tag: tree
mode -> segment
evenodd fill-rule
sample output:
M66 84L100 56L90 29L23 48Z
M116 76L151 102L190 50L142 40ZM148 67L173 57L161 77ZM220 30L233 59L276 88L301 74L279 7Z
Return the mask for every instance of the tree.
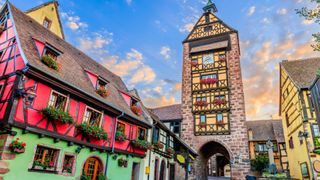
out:
M251 160L251 168L252 170L260 173L260 174L265 170L268 168L269 160L267 156L261 155L257 155L256 158Z
M301 16L305 18L307 20L313 21L319 24L320 24L320 0L310 0L311 2L315 2L316 4L317 5L313 8L310 8L304 7L300 9L297 10L297 13ZM315 44L312 45L315 51L320 51L320 34L319 32L312 35L314 38Z

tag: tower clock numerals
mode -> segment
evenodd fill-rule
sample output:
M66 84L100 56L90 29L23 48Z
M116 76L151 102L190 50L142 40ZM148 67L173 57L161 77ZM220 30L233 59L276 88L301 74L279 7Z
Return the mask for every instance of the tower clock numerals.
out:
M214 63L213 54L206 54L208 55L203 55L203 64L210 64Z

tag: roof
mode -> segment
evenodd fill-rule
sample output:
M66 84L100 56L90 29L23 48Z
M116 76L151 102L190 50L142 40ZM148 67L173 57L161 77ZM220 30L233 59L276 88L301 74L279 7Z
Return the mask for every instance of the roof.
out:
M128 92L126 87L121 78L110 71L103 66L92 59L85 54L62 39L22 12L10 3L8 3L10 8L14 23L18 36L19 43L25 56L28 61L28 65L37 69L59 80L84 92L94 98L110 106L120 110L131 117L149 125L148 121L141 116L138 116L133 113L121 95L119 91ZM58 72L48 67L41 62L38 52L34 44L34 40L33 38L49 44L63 53L58 57L57 61L61 66ZM85 71L86 69L96 74L109 81L107 87L110 93L110 96L103 98L97 94L90 80Z
M56 8L56 10L58 21L61 31L61 33L64 40L65 37L61 21L60 16L58 10L59 3L55 0L51 0L53 1L49 1L45 3L41 4L26 11L24 12L27 14L31 12L35 11L41 8L51 4L54 4Z
M251 141L266 141L270 139L271 140L275 140L279 143L280 142L284 142L284 136L283 132L282 121L280 120L257 120L253 121L246 121L247 128L248 132L250 129L252 132L252 139L248 140Z
M315 79L317 70L320 68L320 57L316 57L314 58L302 59L298 60L288 61L283 61L279 64L284 68L288 75L294 83L299 88L307 88L311 85L314 80Z
M165 106L151 109L151 110L154 114L158 116L161 121L176 120L182 120L181 104L174 104L176 105Z

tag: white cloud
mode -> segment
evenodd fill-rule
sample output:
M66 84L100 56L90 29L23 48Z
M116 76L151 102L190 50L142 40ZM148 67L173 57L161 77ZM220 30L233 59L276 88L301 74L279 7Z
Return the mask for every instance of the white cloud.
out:
M260 21L264 24L270 24L271 22L269 18L266 17L264 18Z
M188 23L186 24L182 27L179 28L179 31L182 32L191 32L192 28L193 30L194 24L192 23Z
M68 13L62 12L61 15L62 18L66 20L66 24L69 29L70 27L70 29L75 31L83 28L87 28L88 26L88 24L84 22L81 21L79 16L74 16L73 14L75 13Z
M128 82L130 83L128 84L136 84L141 82L150 83L155 80L156 75L152 68L148 66L144 66L136 70L134 74L133 74L131 78Z
M104 32L106 33L94 33L91 38L90 36L78 38L79 44L79 49L80 49L86 52L89 52L93 50L103 50L103 47L110 44L113 40L112 39L112 33Z
M279 9L277 11L278 16L279 15L286 15L288 13L287 9L283 8Z
M166 46L162 46L164 47L161 47L160 53L166 60L170 59L170 55L171 51L170 47Z
M256 9L256 7L255 6L251 6L247 11L247 16L251 16L255 13Z

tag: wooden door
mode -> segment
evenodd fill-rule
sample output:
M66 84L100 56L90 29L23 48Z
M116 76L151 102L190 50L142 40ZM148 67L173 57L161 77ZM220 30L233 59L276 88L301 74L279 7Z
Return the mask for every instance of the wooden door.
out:
M92 180L96 180L98 176L102 171L102 166L100 162L97 158L95 158L91 157L93 158L88 158L85 163L84 166L84 175L88 176Z
M175 164L170 164L170 169L169 180L175 180Z
M166 176L166 164L164 160L162 160L160 168L160 173L159 180L165 180Z
M139 180L139 179L140 164L139 163L135 163L134 161L132 168L132 173L131 180Z

